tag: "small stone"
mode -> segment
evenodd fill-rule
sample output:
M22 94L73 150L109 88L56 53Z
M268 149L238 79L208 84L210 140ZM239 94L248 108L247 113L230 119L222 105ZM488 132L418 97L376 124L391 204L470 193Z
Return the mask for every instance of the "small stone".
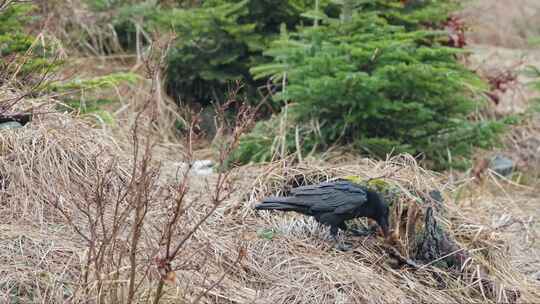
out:
M195 169L199 169L210 168L213 166L213 162L210 160L195 160L193 163L193 168Z
M213 173L213 162L210 160L198 160L194 161L193 166L194 174L203 176L210 175Z
M22 128L22 124L18 122L14 121L10 121L8 122L0 123L0 130L5 129L15 129Z
M491 160L490 165L490 169L503 176L509 176L512 172L514 168L514 164L512 160L504 156L500 155L497 155Z
M213 174L213 162L210 160L196 160L192 162L191 170L191 174L204 176ZM176 168L180 168L180 170L184 170L188 168L188 164L184 162L179 162L174 164L175 169Z

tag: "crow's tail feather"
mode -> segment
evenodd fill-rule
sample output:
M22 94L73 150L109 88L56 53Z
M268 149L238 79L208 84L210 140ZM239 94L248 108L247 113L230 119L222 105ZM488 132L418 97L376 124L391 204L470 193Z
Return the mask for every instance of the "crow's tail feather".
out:
M292 202L286 197L267 197L259 204L255 205L255 209L260 210L272 210L289 211L293 211L303 213L307 212L308 208L304 205L298 203Z

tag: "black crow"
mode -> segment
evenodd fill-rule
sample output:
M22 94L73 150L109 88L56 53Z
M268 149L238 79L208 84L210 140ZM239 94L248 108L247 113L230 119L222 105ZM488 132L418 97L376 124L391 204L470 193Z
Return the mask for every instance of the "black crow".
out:
M366 187L344 180L330 182L325 182L320 184L314 185L303 186L292 189L291 196L283 197L277 197L275 196L264 198L262 202L256 205L254 209L261 210L269 210L292 211L314 217L317 222L329 226L332 237L335 239L339 228L344 231L348 229L344 221L360 217L367 217L376 221L382 230L385 237L389 236L389 210L388 206L383 199L377 192L370 190Z

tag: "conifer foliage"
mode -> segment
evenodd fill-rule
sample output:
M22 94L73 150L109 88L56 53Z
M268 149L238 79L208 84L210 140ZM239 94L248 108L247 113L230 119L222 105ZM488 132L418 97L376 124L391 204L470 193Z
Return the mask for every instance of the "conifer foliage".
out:
M249 68L269 61L261 55L272 40L278 36L282 24L291 31L305 19L300 16L311 4L311 0L245 0L241 1L227 0L207 0L191 7L184 5L171 5L143 2L137 4L126 2L119 5L119 15L113 22L125 47L134 47L134 21L149 32L173 30L177 38L168 57L167 82L168 92L179 101L200 103L205 105L211 102L224 100L230 81L243 80L249 95L256 96L256 88L265 81L255 82L249 72Z
M252 82L248 71L250 59L255 60L255 51L261 53L264 47L261 37L254 34L255 23L241 23L239 18L247 16L248 11L246 5L248 1L242 1L238 3L222 3L215 5L206 5L200 8L173 11L174 18L165 18L169 20L179 20L172 25L179 36L169 55L168 82L167 81L168 91L183 101L206 103L223 100L229 81L242 79L248 83Z
M315 140L322 147L334 144L351 144L362 152L383 157L388 153L406 152L432 159L434 167L447 167L450 159L457 160L468 155L473 147L493 144L497 133L502 130L503 124L495 121L475 122L470 115L482 104L474 99L475 93L483 87L483 83L471 72L465 69L457 60L462 50L443 46L447 33L428 29L424 25L420 12L437 8L444 12L449 6L426 2L415 11L395 1L384 10L373 6L363 9L361 4L354 5L350 0L340 19L323 16L319 26L306 27L292 33L283 32L280 38L264 53L272 59L272 63L250 69L257 79L271 78L286 83L277 97L285 103L294 104L287 115L293 116L293 123L287 127L289 141L298 141L297 126L314 125L319 126L316 130L305 128L309 132L300 136L303 141L301 145L287 144L294 152L297 147L314 147L305 140ZM242 150L253 152L253 146L256 141L259 147L270 147L272 142L262 144L256 135L245 138L238 152L242 160L246 158ZM388 4L393 1L377 1ZM310 150L302 149L304 154Z

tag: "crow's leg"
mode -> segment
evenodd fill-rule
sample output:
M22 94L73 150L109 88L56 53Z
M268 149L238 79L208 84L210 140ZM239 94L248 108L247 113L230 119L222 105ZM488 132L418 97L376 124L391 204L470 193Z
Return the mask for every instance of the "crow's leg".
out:
M344 223L342 223L338 225L332 225L330 229L330 233L335 242L334 248L340 251L345 251L343 252L349 251L352 249L352 245L346 243L342 240L338 240L338 228L344 230L346 230L341 227L345 226L346 227Z
M351 251L352 249L352 245L344 242L338 242L334 247L336 250L344 252Z
M341 251L349 251L353 246L346 244L338 239L338 229L346 227L343 218L339 215L332 213L325 213L320 215L318 219L320 223L330 226L330 233L332 237L336 243L335 248Z
M345 251L349 251L352 249L352 245L347 243L342 240L338 239L337 232L338 234L338 227L336 226L331 226L330 233L335 242L334 248L340 251L347 252Z
M337 240L338 228L340 227L333 225L330 226L330 231L331 237L335 240Z

